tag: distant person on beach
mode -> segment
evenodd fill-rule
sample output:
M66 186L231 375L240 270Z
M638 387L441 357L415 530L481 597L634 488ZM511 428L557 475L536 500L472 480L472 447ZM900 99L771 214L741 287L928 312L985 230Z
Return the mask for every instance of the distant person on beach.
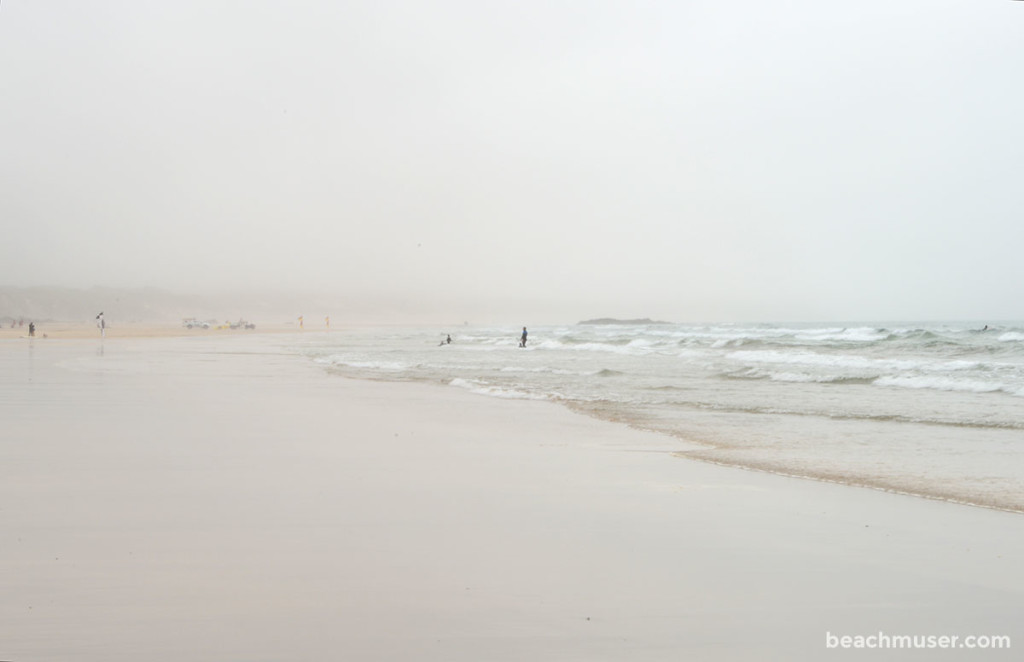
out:
M31 337L34 337L35 333L35 327L34 322L30 322L29 325L29 334L27 334Z
M96 318L97 322L97 326L101 332L101 338L105 338L105 324L104 313L101 311Z
M519 347L525 348L527 345L527 338L528 334L527 329L524 325L522 332L520 343Z

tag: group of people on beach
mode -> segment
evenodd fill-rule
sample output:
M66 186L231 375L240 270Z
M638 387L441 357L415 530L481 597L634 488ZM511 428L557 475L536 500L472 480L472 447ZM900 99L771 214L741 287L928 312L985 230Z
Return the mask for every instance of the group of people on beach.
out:
M25 326L25 321L23 318L16 320L12 319L10 325L11 329L23 327ZM28 337L35 337L35 331L36 327L33 321L28 321Z

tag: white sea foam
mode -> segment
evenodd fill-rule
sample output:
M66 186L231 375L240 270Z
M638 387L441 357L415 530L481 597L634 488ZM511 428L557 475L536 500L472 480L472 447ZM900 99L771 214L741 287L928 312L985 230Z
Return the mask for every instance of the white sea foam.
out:
M798 340L807 340L820 342L825 341L839 341L853 343L867 343L882 340L888 337L888 331L865 327L856 328L815 330L814 332L801 332L794 334Z
M874 383L881 386L917 389L932 389L946 391L957 391L979 393L987 393L1005 390L1005 385L1000 383L971 380L963 380L934 376L887 376L878 378Z
M650 348L642 346L615 345L604 343L591 342L569 345L563 345L559 348L581 352L603 352L627 355L645 354L650 352Z
M948 372L972 370L983 370L995 364L987 364L977 361L957 360L942 362L934 362L928 365L929 370L940 372Z
M787 352L775 350L743 350L729 353L726 358L743 363L780 364L800 365L852 369L877 369L884 366L907 368L917 366L916 362L881 360L853 355L834 355L809 352Z
M316 361L330 366L360 369L373 371L400 372L410 369L412 366L406 363L394 361L350 360L342 357L327 357L322 359L316 359Z
M978 361L964 360L937 361L930 359L909 358L905 359L887 358L882 359L848 354L824 354L804 351L790 352L775 350L742 350L733 352L727 355L727 359L748 364L766 364L811 366L841 370L855 370L880 373L885 372L915 370L929 372L948 372L984 369L991 364L984 364Z
M506 388L487 384L479 381L460 378L454 378L449 383L450 385L465 389L475 394L510 399L539 400L545 400L550 399L544 395L511 388Z
M504 366L498 370L503 373L546 374L570 376L582 376L597 373L591 372L583 372L571 370L546 367Z
M819 375L815 375L807 373L789 372L780 372L756 370L752 370L745 374L753 378L765 378L779 382L802 383L829 383L837 380L837 376Z

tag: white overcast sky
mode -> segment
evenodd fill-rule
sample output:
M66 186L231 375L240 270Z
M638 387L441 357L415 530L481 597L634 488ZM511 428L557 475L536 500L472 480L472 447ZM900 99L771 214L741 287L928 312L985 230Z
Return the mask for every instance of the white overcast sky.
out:
M1 0L0 16L0 286L157 287L188 293L262 290L329 293L344 301L410 302L411 309L542 322L598 316L648 316L679 320L1024 319L1024 3L1007 0L777 0L573 1L433 1Z

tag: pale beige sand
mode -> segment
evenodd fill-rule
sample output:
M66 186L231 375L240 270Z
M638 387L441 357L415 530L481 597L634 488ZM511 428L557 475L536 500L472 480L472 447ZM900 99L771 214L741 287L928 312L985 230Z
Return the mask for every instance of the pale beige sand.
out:
M0 659L13 661L312 660L767 660L1016 659L1017 651L826 651L825 634L1005 634L1024 647L1024 520L1018 515L697 463L670 456L677 441L585 418L550 403L496 400L438 386L347 381L277 351L286 337L44 342L0 341Z
M142 323L136 322L109 322L105 332L105 339L128 338L188 337L251 335L258 333L281 333L324 330L322 324L316 328L302 329L298 324L264 323L258 324L256 329L231 329L227 322L204 329L196 327L190 329L179 324ZM51 339L101 339L100 330L94 322L36 322L35 337L40 340ZM29 329L27 321L23 326L0 325L0 339L29 339Z

